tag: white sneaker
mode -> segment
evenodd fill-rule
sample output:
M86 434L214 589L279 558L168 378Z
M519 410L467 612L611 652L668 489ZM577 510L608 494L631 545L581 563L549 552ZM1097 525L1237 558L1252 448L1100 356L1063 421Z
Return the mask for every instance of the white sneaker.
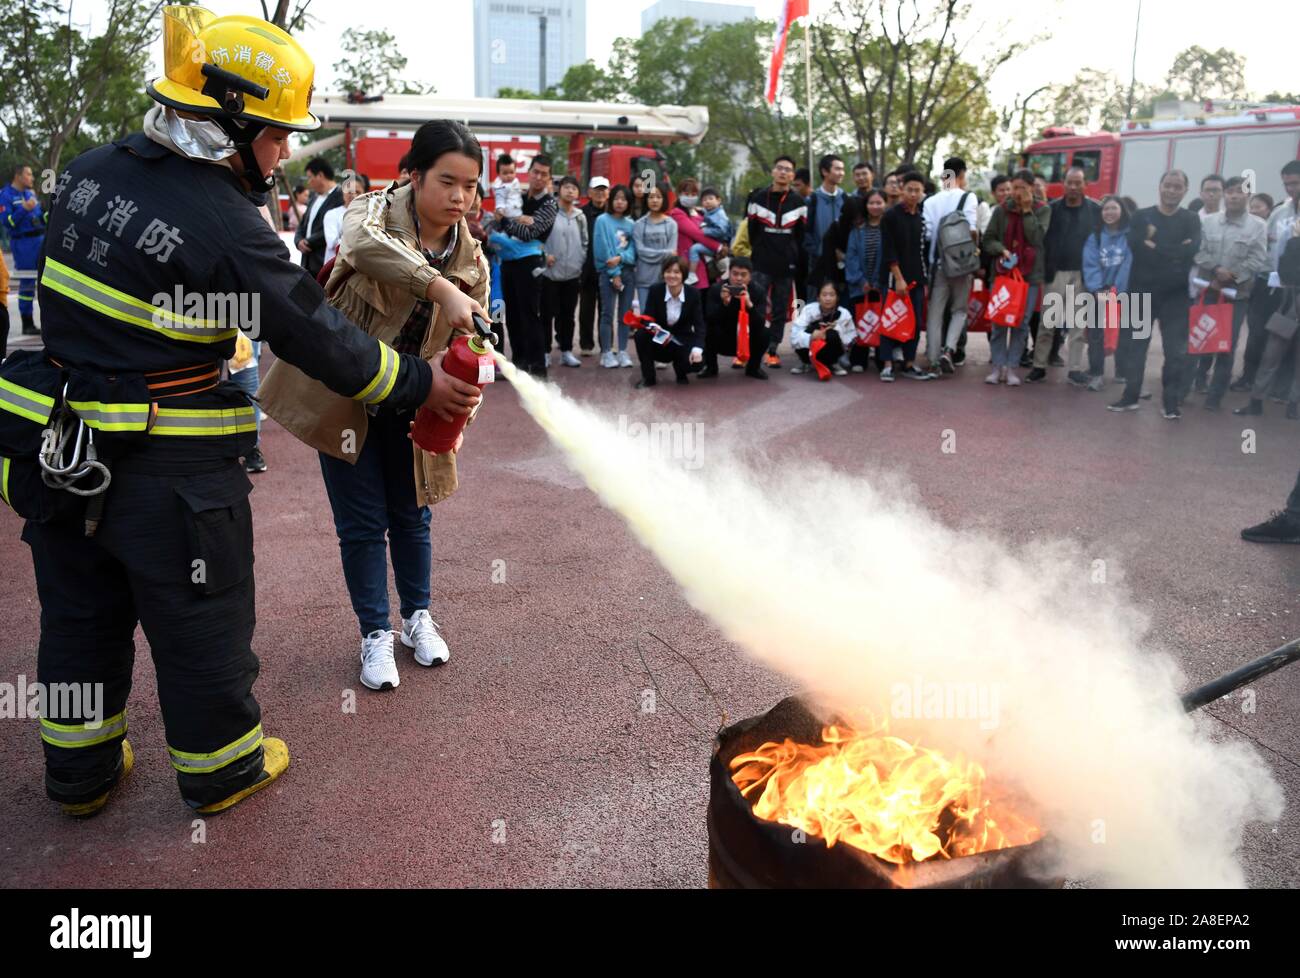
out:
M995 368L985 378L984 383L991 385L996 385L1000 383L1001 377L1001 373L999 369Z
M1010 387L1016 387L1021 385L1022 381L1018 374L1013 370L1008 370L1005 379L1005 383Z
M685 284L688 286L693 286L697 284L699 280L697 272L692 271L686 280Z
M449 648L439 633L437 623L432 620L427 610L419 610L409 619L403 619L401 638L402 643L413 650L415 661L424 666L441 665L449 660Z
M655 370L664 370L668 368L669 364L667 362L659 361L655 361Z
M372 690L394 689L400 684L394 658L393 631L385 629L372 632L363 639L361 654L361 665L360 682Z
M861 364L851 366L850 371L853 373L864 373L866 368Z
M615 368L619 365L617 359L613 351L603 351L600 358L600 366L603 368Z
M618 366L626 368L630 368L635 365L626 351L620 351L618 354Z
M582 362L570 351L563 351L561 357L562 364L567 367L580 367Z
M879 378L881 382L894 382L894 375L892 361L891 363L887 363L880 373Z

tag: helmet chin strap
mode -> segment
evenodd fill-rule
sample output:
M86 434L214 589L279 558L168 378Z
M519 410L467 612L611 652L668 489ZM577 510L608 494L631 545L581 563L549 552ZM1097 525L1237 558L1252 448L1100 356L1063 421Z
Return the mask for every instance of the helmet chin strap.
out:
M241 175L253 191L265 193L274 189L274 174L268 177L263 174L252 144L265 126L242 122L229 116L218 116L214 120L231 139L245 168Z
M265 127L264 123L249 122L237 118L244 110L244 93L263 99L267 98L268 90L211 64L203 64L202 72L206 79L202 93L215 99L224 111L213 116L213 120L230 138L239 154L244 167L243 177L253 191L264 193L274 189L274 177L264 176L251 145Z

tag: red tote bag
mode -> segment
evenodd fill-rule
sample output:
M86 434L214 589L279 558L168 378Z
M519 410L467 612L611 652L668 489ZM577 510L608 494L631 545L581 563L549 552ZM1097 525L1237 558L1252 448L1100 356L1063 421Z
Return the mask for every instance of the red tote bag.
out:
M1103 320L1103 347L1105 355L1113 355L1118 348L1122 316L1122 309L1116 292L1113 288L1100 296L1100 302Z
M1019 327L1024 318L1029 286L1017 268L1012 268L1009 274L999 275L995 278L986 306L986 315L991 325L1005 327Z
M750 358L750 344L749 315L747 305L744 301L744 296L735 300L741 302L740 308L738 312L737 329L737 359L747 362Z
M867 294L877 296L876 301L872 301L868 298L856 305L855 310L855 327L857 335L854 341L854 346L867 347L878 347L880 342L881 310L882 303L879 297L879 293L874 291Z
M967 313L966 328L968 332L989 332L991 327L985 315L989 295L981 279L973 279L967 307Z
M1196 304L1191 307L1189 315L1188 355L1226 354L1232 352L1232 306L1219 294L1217 303L1205 305L1205 291L1203 290Z
M913 307L908 294L890 290L882 304L880 334L899 342L907 342L916 335L916 324ZM909 283L909 290L913 287Z

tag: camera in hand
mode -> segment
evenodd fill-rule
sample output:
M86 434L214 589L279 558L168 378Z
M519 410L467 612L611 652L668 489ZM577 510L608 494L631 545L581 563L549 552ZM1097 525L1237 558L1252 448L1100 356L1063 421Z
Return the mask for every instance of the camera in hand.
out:
M736 296L744 294L747 290L746 286L727 283L722 287L730 294Z

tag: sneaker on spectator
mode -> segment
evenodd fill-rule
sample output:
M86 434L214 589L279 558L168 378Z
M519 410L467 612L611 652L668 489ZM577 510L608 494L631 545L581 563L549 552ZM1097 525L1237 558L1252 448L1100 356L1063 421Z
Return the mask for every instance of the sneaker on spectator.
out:
M780 358L776 353L768 353L764 360L765 365L770 368L777 369L781 369L782 365Z
M850 368L850 372L855 373L861 373L865 372L866 368L862 365L852 365Z
M1229 390L1237 393L1249 391L1253 385L1253 381L1249 381L1244 377L1240 377L1229 385Z
M1105 389L1106 382L1104 376L1098 376L1090 379L1087 385L1087 390L1093 392L1099 392Z
M844 367L837 363L832 368L832 374L835 376L845 376L849 373Z
M410 619L403 619L401 638L402 643L413 650L415 661L423 666L431 666L443 664L449 660L449 650L445 641L439 633L437 623L432 620L427 610L422 609L415 612Z
M745 367L748 360L737 357L733 359L731 366L732 369L741 369Z
M1279 511L1273 513L1269 520L1241 531L1242 539L1252 542L1300 544L1300 518Z
M952 353L952 361L955 366L960 366L964 364L966 360L966 354L964 350L958 349Z
M611 350L607 350L601 353L600 362L601 368L615 368L619 365L615 355Z
M1001 369L995 368L987 375L984 381L986 384L993 385L998 385L1001 381Z
M881 371L879 377L882 382L893 382L895 379L892 363L887 363Z
M791 375L801 375L807 373L812 369L810 365L806 365L800 362L792 366L789 371Z
M362 641L360 682L368 688L374 690L394 689L399 685L399 678L394 659L393 632L388 629L380 629L367 634Z
M1089 375L1081 371L1072 371L1067 374L1067 379L1070 384L1077 387L1086 387L1090 382Z
M618 352L618 366L625 368L630 368L634 366L634 364L626 350Z
M949 374L955 373L955 366L952 351L945 348L941 353L938 364L939 368L942 373Z
M1022 382L1018 374L1012 370L1007 370L1005 382L1010 387L1020 386Z
M931 375L929 372L922 370L914 364L902 371L902 376L910 379L926 381L931 379Z
M259 446L255 446L249 454L244 459L244 465L246 472L255 474L267 471L267 465Z
M570 351L563 351L561 355L561 361L564 366L569 367L581 367L581 361Z
M1107 410L1116 412L1129 411L1137 411L1140 407L1140 401L1132 400L1121 398L1120 400L1107 406Z
M1172 407L1166 407L1162 409L1162 417L1167 420L1179 420L1182 416L1180 408L1176 406Z
M1066 366L1065 361L1058 355L1053 355L1049 357L1049 366L1054 367L1062 367Z
M595 354L595 350L592 348L581 348L580 353L581 357L590 357Z
M694 286L699 282L698 275L695 271L692 271L687 278L685 282L686 286Z
M1047 373L1046 369L1036 367L1030 371L1025 380L1030 383L1036 383L1044 381L1047 377Z

